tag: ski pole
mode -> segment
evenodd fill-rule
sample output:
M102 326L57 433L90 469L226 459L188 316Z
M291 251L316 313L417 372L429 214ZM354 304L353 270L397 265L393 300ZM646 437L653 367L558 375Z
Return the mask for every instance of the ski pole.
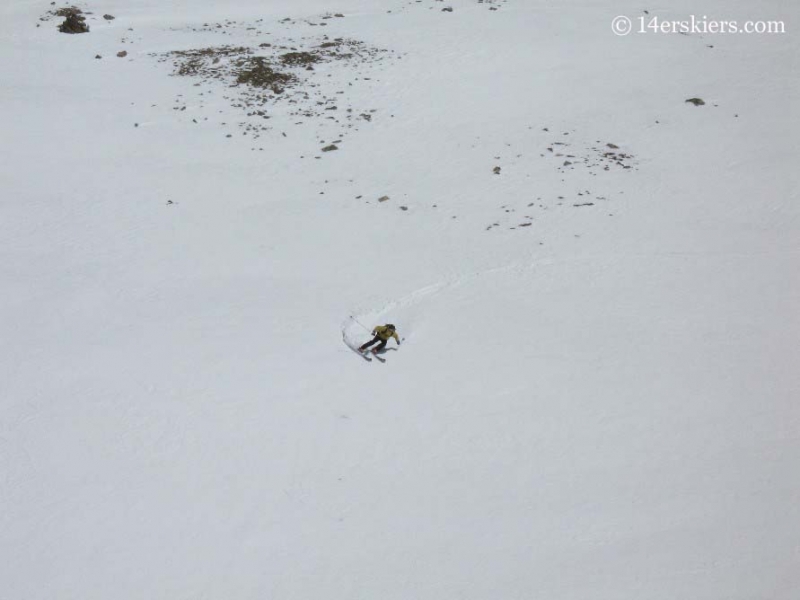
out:
M350 318L364 329L369 332L371 331L371 330L367 328L359 321L353 316L351 314Z

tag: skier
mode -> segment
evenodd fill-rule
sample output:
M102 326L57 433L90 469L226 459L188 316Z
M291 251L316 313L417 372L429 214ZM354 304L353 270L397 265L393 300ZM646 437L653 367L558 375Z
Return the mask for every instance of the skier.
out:
M371 351L376 354L385 348L389 339L393 337L399 347L400 343L400 339L393 324L387 324L382 326L375 326L371 334L376 337L370 341L360 346L359 351L363 353L366 352L369 347L379 342L380 342L378 346Z

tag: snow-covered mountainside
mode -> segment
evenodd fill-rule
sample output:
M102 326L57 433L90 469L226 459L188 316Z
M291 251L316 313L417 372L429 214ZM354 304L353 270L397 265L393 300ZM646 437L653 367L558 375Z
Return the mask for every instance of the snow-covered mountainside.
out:
M710 0L647 4L593 0L259 0L171 2L110 0L69 5L27 0L2 3L0 222L2 357L0 361L0 600L353 599L414 600L794 600L800 596L800 219L799 4ZM364 361L350 349L370 339L372 326L395 323L403 345L390 341L382 360ZM711 20L783 24L783 33L713 33ZM693 17L706 25L683 31L669 24Z

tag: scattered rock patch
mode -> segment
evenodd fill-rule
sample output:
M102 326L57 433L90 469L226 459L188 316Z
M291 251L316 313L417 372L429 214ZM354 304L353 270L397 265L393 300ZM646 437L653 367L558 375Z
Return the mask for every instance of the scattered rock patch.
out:
M307 67L319 62L321 61L321 55L305 51L303 52L292 52L286 53L280 56L280 61L283 65L292 66L298 66ZM323 44L321 47L332 47L329 45L327 46Z
M192 77L198 81L193 86L198 89L196 109L204 106L204 95L218 94L220 85L237 90L233 92L222 90L222 96L232 107L242 109L248 120L237 123L245 134L256 138L273 127L264 121L271 117L264 113L279 103L289 107L281 113L295 118L293 125L299 125L312 118L318 125L329 122L338 129L337 137L341 136L342 128L357 128L357 122L372 120L376 109L356 109L346 101L348 87L368 83L373 77L359 75L358 69L379 60L390 51L372 47L360 41L344 38L316 37L299 42L273 36L269 43L256 39L252 45L224 45L154 54L159 62L171 62L174 76ZM259 20L251 24L228 21L216 24L207 23L195 31L226 33L226 29L243 29L242 35L257 37L262 34ZM340 65L351 77L339 77L344 81L335 88L315 74L314 66L323 63ZM184 110L187 102L179 96L174 110ZM283 20L278 22L288 27L296 22ZM258 122L251 119L255 116L259 117Z
M285 87L295 82L295 78L290 74L277 71L269 64L266 58L262 57L248 57L236 61L235 68L237 73L236 80L236 85L248 85L254 88L267 89L271 90L274 94L282 94Z
M56 12L57 16L66 16L65 20L60 24L59 29L60 32L68 34L76 34L87 33L90 31L89 27L85 22L85 17L81 14L81 10L73 7L66 9L61 9Z

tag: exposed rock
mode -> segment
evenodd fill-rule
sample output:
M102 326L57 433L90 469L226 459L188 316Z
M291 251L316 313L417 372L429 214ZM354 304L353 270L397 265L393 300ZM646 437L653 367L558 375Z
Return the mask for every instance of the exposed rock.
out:
M89 28L85 22L85 18L78 12L72 12L67 15L65 20L59 27L59 32L70 34L89 33Z
M685 103L690 103L696 106L700 106L705 105L705 101L699 98L691 98L685 100Z
M283 64L290 66L309 66L320 61L320 57L318 55L307 52L289 52L281 56L280 59Z
M127 51L121 51L116 54L117 57L123 58L127 56Z
M245 84L259 88L269 88L275 93L282 93L284 87L293 81L294 77L289 74L276 71L270 66L264 57L250 57L240 61L237 65L240 69L236 80L238 84Z
M302 124L310 119L324 119L349 128L357 127L355 121L369 121L375 110L365 110L343 104L346 100L344 84L335 94L321 87L314 69L319 70L319 64L339 63L339 70L350 69L380 60L391 51L371 47L360 41L344 38L334 38L324 35L304 45L295 46L255 41L251 47L221 46L173 51L154 55L162 62L172 62L174 75L196 77L195 87L224 85L236 89L231 92L223 92L223 98L235 108L243 110L250 119L237 124L243 130L241 134L256 138L272 128L261 121L270 118L254 110L275 104L285 105L296 124ZM215 24L207 23L200 29L192 27L191 31L215 31ZM351 78L350 87L358 80L369 81L370 77L356 76ZM230 23L247 31L254 29L246 23ZM336 145L336 141L323 140L317 143L324 145ZM317 145L316 159L322 158L321 146ZM257 123L252 120L253 116L260 117ZM205 105L202 98L199 106ZM174 110L185 110L179 106Z
M72 15L83 15L82 10L74 6L65 7L49 13L59 17L68 17ZM51 5L55 5L54 1Z

